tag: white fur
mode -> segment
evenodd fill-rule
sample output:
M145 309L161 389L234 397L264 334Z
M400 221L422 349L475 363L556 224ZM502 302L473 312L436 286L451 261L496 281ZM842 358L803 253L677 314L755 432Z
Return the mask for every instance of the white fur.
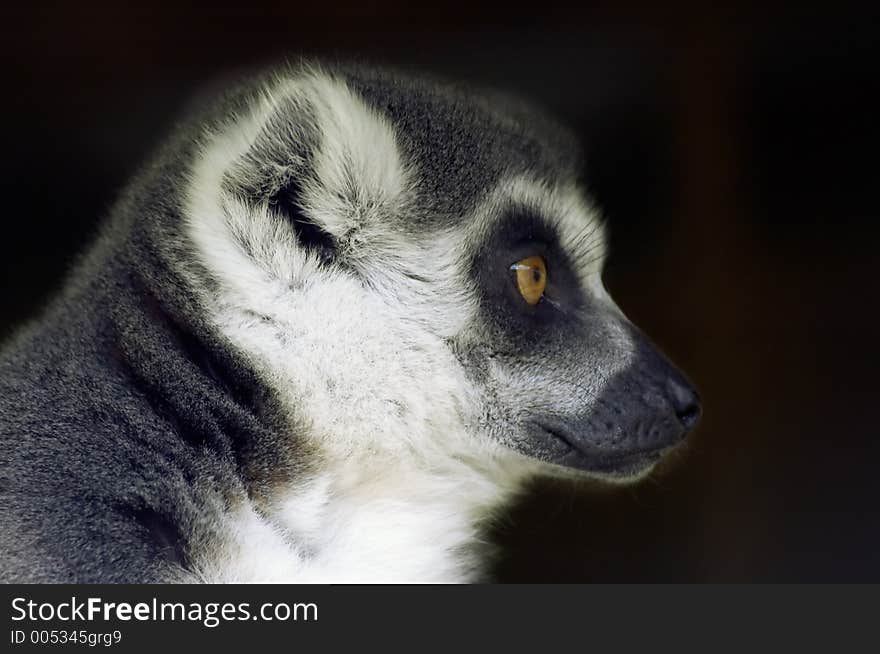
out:
M573 185L552 186L525 178L504 180L475 211L467 229L404 239L392 228L417 203L413 182L419 171L400 154L393 127L338 80L317 72L295 79L277 79L250 111L207 137L192 169L186 208L188 232L200 261L220 284L217 294L198 289L212 321L278 392L293 424L315 454L310 470L258 508L247 502L225 514L224 541L211 546L197 565L197 579L211 581L356 582L379 581L467 581L479 573L479 525L540 466L492 440L475 437L475 426L484 414L482 402L446 342L474 320L477 293L467 274L466 256L511 204L529 207L558 222L560 235L577 258L584 286L610 303L600 281L605 239L598 218ZM269 206L248 204L227 186L226 175L247 175L247 156L262 134L279 132L286 140L302 138L309 128L320 134L309 176L303 180L303 213L333 235L354 271L322 267L314 255L300 248L288 224ZM573 398L583 394L563 379L537 380ZM302 114L285 122L281 107Z
M222 292L204 300L215 324L253 363L276 389L315 450L320 474L291 481L288 492L272 499L261 512L247 503L228 517L227 541L208 550L212 554L199 564L199 578L211 581L464 581L474 576L478 561L468 553L478 538L477 525L535 468L531 462L498 446L474 439L467 427L478 407L467 380L444 341L462 327L473 311L472 290L457 264L462 249L453 234L421 243L404 242L383 226L410 202L410 170L402 163L392 128L338 81L316 75L303 80L282 82L266 93L263 102L208 139L191 175L187 211L189 232L201 261L219 280ZM315 161L315 175L306 186L305 212L350 248L354 265L370 266L369 286L352 274L322 270L312 256L300 249L285 223L267 206L250 207L224 189L224 175L243 158L272 119L279 102L292 100L307 108L322 138ZM411 270L431 281L429 290L412 282ZM370 251L369 261L357 261L359 251Z

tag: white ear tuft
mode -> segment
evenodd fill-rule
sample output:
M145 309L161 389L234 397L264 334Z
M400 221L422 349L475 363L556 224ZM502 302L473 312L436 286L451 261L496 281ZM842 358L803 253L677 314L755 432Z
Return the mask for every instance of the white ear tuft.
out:
M402 161L395 132L385 117L370 107L340 80L324 76L312 76L307 83L308 95L320 140L312 164L314 178L304 189L304 205L310 216L328 232L340 239L378 220L386 221L400 212L410 185L408 172Z
M241 189L257 187L276 191L296 174L301 196L297 199L306 218L334 237L341 246L371 238L370 233L384 233L383 225L402 212L410 187L410 176L398 148L396 135L390 123L361 99L341 79L313 69L295 77L280 77L260 92L246 115L232 115L226 124L206 138L192 168L186 199L185 215L200 258L232 289L257 285L269 278L291 284L310 275L318 263L313 255L297 245L293 232L284 228L285 219L274 211L267 197L250 204Z

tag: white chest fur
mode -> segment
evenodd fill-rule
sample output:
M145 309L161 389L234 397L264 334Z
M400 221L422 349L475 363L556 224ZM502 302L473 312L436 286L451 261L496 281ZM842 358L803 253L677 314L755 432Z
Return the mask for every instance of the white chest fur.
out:
M311 479L275 502L267 511L259 512L247 505L234 513L223 527L222 543L198 564L198 580L216 583L230 582L329 583L451 583L477 580L484 569L487 548L480 531L491 511L513 492L515 484L472 470L465 479L462 466L457 475L396 470L389 474L368 480L361 474L350 476L326 473Z

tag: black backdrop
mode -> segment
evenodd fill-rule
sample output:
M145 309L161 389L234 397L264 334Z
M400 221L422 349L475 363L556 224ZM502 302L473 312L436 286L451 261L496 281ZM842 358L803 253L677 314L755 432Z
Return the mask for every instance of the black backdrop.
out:
M500 580L593 581L880 580L878 379L876 242L878 238L876 104L872 103L879 53L875 16L834 8L794 10L767 1L724 10L623 1L586 8L448 3L437 7L389 0L325 2L254 2L198 8L176 3L33 3L5 10L2 29L3 75L2 239L3 295L0 336L35 312L89 238L119 190L163 135L195 89L226 71L300 53L366 57L483 82L536 98L581 131L595 191L613 226L612 255L605 281L623 309L694 378L704 397L705 415L688 448L645 483L627 489L544 484L502 521L495 534L508 552L496 569Z

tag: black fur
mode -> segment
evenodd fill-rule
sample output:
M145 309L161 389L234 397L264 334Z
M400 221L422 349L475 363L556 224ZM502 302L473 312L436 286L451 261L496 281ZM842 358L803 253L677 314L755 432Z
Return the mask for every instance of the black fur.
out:
M101 234L44 313L6 343L0 356L0 577L1 581L140 582L172 580L191 568L197 551L222 540L221 518L243 501L259 508L278 485L299 475L309 458L296 426L282 421L279 401L245 358L207 323L193 284L209 292L220 283L198 261L184 228L182 191L203 133L244 112L265 79L255 77L186 119L112 209ZM400 227L416 233L460 223L501 176L527 172L536 180L568 180L579 171L580 151L571 134L532 108L496 94L408 78L358 66L344 66L335 71L395 126L405 155L418 164L420 208ZM581 370L568 328L576 324L581 335L576 345L601 357L607 314L581 302L574 277L550 230L536 216L518 215L473 264L484 289L486 347L499 362L509 356L514 367L549 357L568 375ZM244 179L233 175L224 181L251 201L267 201L287 218L299 241L318 251L329 265L339 255L339 243L301 212L299 178L307 169L317 135L306 128L257 142ZM557 314L544 305L529 315L512 306L506 262L525 243L556 253L552 292L572 300L570 312ZM554 423L549 414L524 451L578 467L605 466L605 460L587 465L564 446L571 424ZM635 385L667 374L647 353L645 367L604 399L610 411L630 411L622 400ZM471 361L474 375L486 372L478 351L462 346L461 359ZM609 422L608 439L624 428L619 420ZM276 163L290 171L288 179L275 179ZM583 418L600 425L607 424L601 412ZM538 331L513 328L538 321Z

